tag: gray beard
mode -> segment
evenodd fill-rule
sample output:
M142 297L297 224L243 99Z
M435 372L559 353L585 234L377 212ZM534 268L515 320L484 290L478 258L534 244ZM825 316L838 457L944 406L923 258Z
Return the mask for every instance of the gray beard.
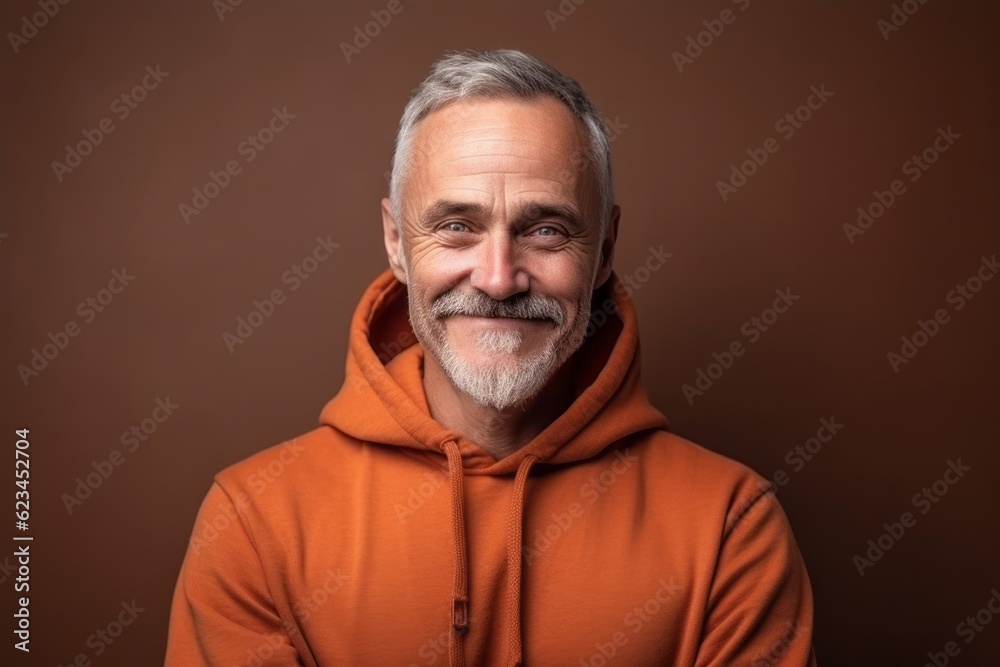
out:
M499 361L485 367L468 362L445 339L436 355L438 361L454 385L478 404L500 411L522 404L537 395L559 365L555 341L551 341L542 352L527 358ZM499 331L492 330L477 339L477 346L482 354L513 354L521 345L521 336L519 332Z
M560 337L551 339L540 353L528 357L499 360L491 364L473 364L463 357L451 344L441 325L420 306L415 309L411 299L410 306L410 321L415 333L427 352L433 355L455 387L479 405L501 411L523 404L536 396L555 373L583 343L590 315L591 293L587 291L578 306L572 326ZM512 355L521 347L521 333L516 331L488 330L477 337L475 343L481 354L491 356Z

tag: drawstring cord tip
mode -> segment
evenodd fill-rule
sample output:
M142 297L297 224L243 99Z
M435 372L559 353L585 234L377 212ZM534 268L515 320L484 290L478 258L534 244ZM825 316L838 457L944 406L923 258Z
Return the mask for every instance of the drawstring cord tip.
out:
M452 616L453 626L456 632L460 635L464 635L468 630L468 606L466 600L455 598L453 601L453 612Z

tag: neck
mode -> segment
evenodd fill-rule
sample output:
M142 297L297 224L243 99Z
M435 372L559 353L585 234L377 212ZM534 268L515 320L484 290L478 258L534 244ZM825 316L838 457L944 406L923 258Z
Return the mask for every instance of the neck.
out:
M478 404L452 384L444 370L430 354L425 354L423 384L431 415L438 423L472 441L497 460L507 457L528 443L565 411L572 401L571 384L569 380L570 362L564 363L537 395L522 405L500 410Z

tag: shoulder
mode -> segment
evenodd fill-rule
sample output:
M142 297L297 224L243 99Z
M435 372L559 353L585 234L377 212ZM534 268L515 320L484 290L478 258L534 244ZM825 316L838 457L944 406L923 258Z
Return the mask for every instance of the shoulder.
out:
M772 489L773 485L753 469L741 462L666 430L657 430L635 444L642 452L644 464L659 467L674 480L694 486L707 483L736 488Z
M747 465L666 430L658 430L637 442L632 448L638 453L646 475L664 489L664 494L689 503L693 501L700 505L725 511L725 527L727 531L745 513L764 499L773 499L776 490L773 484Z
M303 494L309 495L320 487L328 487L331 479L343 473L344 463L350 459L345 450L346 438L336 434L330 427L320 427L264 449L223 469L214 476L214 480L238 506L256 504L260 500L273 507Z

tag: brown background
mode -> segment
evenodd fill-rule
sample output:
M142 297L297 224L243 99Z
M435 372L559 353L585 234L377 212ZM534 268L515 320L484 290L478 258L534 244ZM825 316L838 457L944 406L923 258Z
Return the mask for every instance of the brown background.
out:
M644 374L653 398L679 434L749 464L766 476L784 468L791 479L779 492L809 568L816 597L816 646L821 665L919 665L950 640L962 647L954 665L998 664L1000 618L967 645L955 632L959 621L983 607L999 580L997 527L1000 523L997 389L1000 281L991 281L959 312L946 302L946 294L1000 248L996 193L998 60L994 3L928 2L886 41L875 23L892 13L891 2L752 2L746 11L727 1L671 3L587 1L552 30L545 14L559 3L410 3L348 64L339 47L387 3L243 2L221 20L210 2L73 2L66 5L28 43L3 55L2 337L4 457L11 462L15 427L32 428L32 655L1 649L16 664L65 665L84 652L99 666L161 664L171 594L197 508L214 471L316 425L319 409L341 383L348 318L364 286L385 266L378 211L397 123L410 91L444 49L514 47L534 53L579 80L608 118L625 126L613 144L617 197L624 211L616 260L618 274L630 274L660 245L674 256L635 293L642 330ZM274 107L286 107L296 119L188 225L177 209L236 153L238 143L267 124ZM740 327L786 287L802 298L691 405L680 389L740 335ZM151 414L156 399L169 397L181 407L70 516L61 497L120 445L120 434ZM137 278L26 386L16 371L68 321L123 266ZM285 288L289 300L231 355L221 336L274 288ZM881 219L851 245L841 227L897 177L908 187ZM781 148L725 203L715 188L734 164L773 135ZM885 356L942 306L952 320L896 374ZM851 559L908 509L918 522L861 577ZM61 184L50 166L106 116L116 128ZM958 458L973 469L924 516L915 511L910 499ZM670 56L729 6L737 19L681 73ZM321 234L342 245L299 290L289 293L280 275L311 252ZM962 136L917 182L909 183L900 166L948 126ZM792 472L784 457L831 415L846 426L801 471ZM834 94L791 139L776 134L773 124L822 84ZM133 598L145 611L100 657L85 642ZM109 105L158 64L170 74L125 120L113 115ZM0 29L16 32L37 3L15 0L0 9ZM2 636L10 638L13 573L2 570ZM0 496L13 504L12 471ZM0 541L16 533L9 513Z

